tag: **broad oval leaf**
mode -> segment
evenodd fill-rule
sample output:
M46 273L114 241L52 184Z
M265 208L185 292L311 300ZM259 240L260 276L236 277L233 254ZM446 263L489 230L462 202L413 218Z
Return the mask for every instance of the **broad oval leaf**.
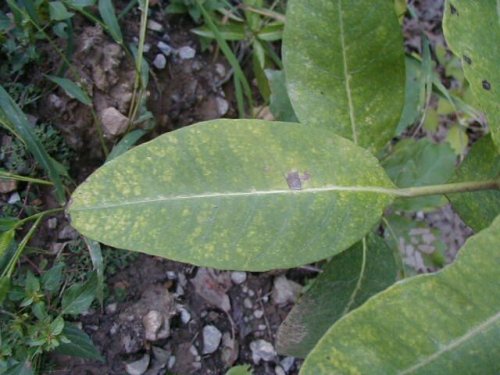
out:
M380 150L391 138L400 117L404 102L405 66L401 30L392 2L385 0L358 0L354 1L330 0L316 0L312 1L290 0L287 6L287 13L283 41L283 57L290 99L301 123L332 128L335 132L373 151Z
M332 258L310 287L294 306L278 330L277 339L277 349L279 353L304 358L333 323L363 303L370 297L396 282L399 269L393 252L381 237L371 234L363 241L359 242L344 252Z
M467 241L454 264L435 274L418 276L398 283L371 299L362 306L333 325L307 358L300 374L473 374L491 374L499 372L500 292L498 285L498 272L500 261L498 246L500 242L500 215L490 227Z
M376 160L369 152L330 132L297 124L251 120L217 120L177 130L135 148L104 165L76 190L69 210L74 227L86 236L112 246L143 252L193 264L225 269L237 269L257 271L298 266L330 256L344 250L364 236L379 219L385 206L393 200L389 190L394 187Z
M480 108L485 112L496 148L500 151L500 72L498 65L500 58L500 6L498 0L483 0L479 1L461 0L447 0L445 6L443 29L446 40L451 49L462 61L465 76L470 84L472 92L477 101Z
M459 215L466 224L476 231L481 230L489 226L496 216L500 214L500 190L487 190L485 191L479 191L448 195L448 198ZM457 170L451 182L482 181L498 178L500 178L500 155L498 154L489 134L474 145L463 163Z
M382 161L382 165L388 175L396 185L401 188L443 184L447 182L452 176L455 169L456 160L456 156L452 148L447 143L436 144L427 139L423 139L416 141L413 139L403 139L395 145L390 155ZM398 199L394 202L393 209L400 211L429 211L444 206L447 202L443 195L433 195L431 196Z

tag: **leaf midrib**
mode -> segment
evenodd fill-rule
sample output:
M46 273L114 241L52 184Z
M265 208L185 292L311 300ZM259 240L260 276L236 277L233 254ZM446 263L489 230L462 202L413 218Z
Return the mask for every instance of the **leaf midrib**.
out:
M184 200L206 199L228 197L236 197L259 196L288 194L292 195L310 193L320 193L338 191L357 193L375 193L389 195L395 195L395 190L388 188L369 186L342 186L331 185L322 187L301 189L302 190L287 189L267 190L240 192L218 192L183 195L157 196L153 198L145 198L125 200L121 199L119 202L113 203L114 202L90 206L70 208L71 211L80 211L101 209L144 204Z
M409 374L431 363L437 359L442 355L450 351L471 339L475 336L485 331L492 325L496 323L500 318L500 312L498 312L488 319L467 332L463 335L451 341L438 351L429 356L423 358L412 366L399 372L398 375L402 375Z

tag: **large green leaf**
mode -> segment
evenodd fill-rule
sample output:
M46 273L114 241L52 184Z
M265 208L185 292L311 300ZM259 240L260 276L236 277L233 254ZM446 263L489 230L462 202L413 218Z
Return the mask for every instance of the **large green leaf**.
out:
M385 189L394 187L376 160L369 152L330 132L297 124L251 120L217 120L177 130L137 147L105 164L75 191L69 211L74 227L86 236L115 247L144 252L180 261L223 269L264 270L297 266L333 255L344 250L363 237L379 219L385 206L393 200Z
M283 41L283 57L289 94L296 114L302 123L331 128L337 133L373 151L379 150L392 137L404 104L405 66L401 31L392 2L385 0L316 0L312 1L290 0L287 6L287 15Z
M455 263L436 274L419 276L401 281L368 301L362 306L333 325L307 358L302 368L301 374L496 374L500 373L500 302L500 289L498 285L498 272L500 261L498 246L500 242L500 216L490 228L469 239L461 251Z
M481 230L489 226L494 219L500 212L500 190L489 190L485 191L481 191L447 195L453 207L464 221L473 229L477 231ZM500 178L500 156L497 152L490 136L486 136L474 145L466 159L456 172L451 182L476 181L487 180L496 178Z
M465 76L469 82L473 93L480 107L486 114L495 145L500 151L500 70L498 66L500 59L500 6L498 0L483 0L479 1L461 0L447 0L445 7L443 29L448 44L454 53L461 58Z
M98 360L102 362L103 358L99 351L92 342L91 338L83 331L75 326L67 323L64 326L63 334L69 341L58 346L55 350L56 353L67 355Z
M387 246L382 238L372 234L364 241L359 242L348 250L334 257L325 267L322 274L315 279L312 285L300 299L291 311L279 329L277 337L277 349L281 353L297 357L304 358L333 323L363 303L370 297L394 283L397 279L399 270L392 251Z
M291 122L296 122L298 121L291 104L286 88L285 79L285 75L283 71L267 69L264 71L269 82L271 93L269 107L275 119L280 121Z
M456 160L456 156L452 148L446 143L440 144L436 144L427 139L423 139L416 141L413 139L404 139L395 146L393 152L386 158L382 161L382 165L386 171L388 175L397 186L402 188L442 184L446 183L452 176L455 168ZM397 199L394 204L394 209L401 211L411 211L430 210L444 206L447 202L445 198L441 195L436 195L432 196L418 197L407 199Z

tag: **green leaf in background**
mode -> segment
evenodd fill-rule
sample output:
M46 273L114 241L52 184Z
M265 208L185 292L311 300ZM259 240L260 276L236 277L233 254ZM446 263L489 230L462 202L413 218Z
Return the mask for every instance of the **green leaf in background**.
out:
M59 174L54 164L35 133L25 114L21 110L5 90L0 85L0 124L4 126L11 131L20 139L25 143L28 149L33 155L42 168L46 170L51 180L54 184L56 191L55 195L60 204L65 202L65 194L63 185Z
M402 34L394 8L394 4L386 0L361 0L350 2L339 0L316 0L312 1L290 0L287 4L286 24L283 39L283 57L289 95L295 111L301 123L328 128L339 134L372 151L378 151L391 139L401 114L404 102L405 71Z
M83 104L88 106L92 106L92 101L88 95L75 83L68 79L54 76L47 75L47 78L61 87L65 91L67 95L77 100Z
M114 40L119 44L123 44L123 38L120 27L117 20L115 11L114 6L111 0L98 0L98 6L99 12L106 26L108 31L111 35Z
M141 129L136 129L126 134L114 147L107 157L106 162L110 161L124 153L137 143L140 138L146 134L146 131Z
M228 370L225 375L252 375L253 373L251 370L251 366L247 365L238 365L240 366L235 366Z
M3 375L34 375L32 364L28 359L26 359L21 362L13 366L8 368L6 371L1 374Z
M471 1L467 0L446 0L443 23L443 29L446 40L452 51L461 58L465 76L469 82L473 94L477 101L480 108L485 112L492 135L493 141L500 152L500 70L498 65L500 60L500 6L498 0Z
M359 242L351 248L331 259L319 276L314 280L312 285L298 301L280 327L277 336L277 349L279 353L304 358L311 350L332 324L345 315L365 302L368 298L393 284L397 279L399 270L392 251L379 236L373 234L368 236L366 241Z
M10 283L11 285L10 278L6 276L3 277L0 277L0 307L7 296L7 295L10 289Z
M111 246L147 253L179 261L223 269L236 269L256 271L292 267L328 257L346 249L364 236L378 221L384 208L393 200L386 189L394 187L375 158L367 151L328 131L296 124L253 120L216 120L176 130L137 147L104 165L75 191L69 211L73 226L84 235Z
M88 310L96 295L97 281L97 276L95 272L92 273L88 280L84 283L76 283L66 290L62 298L61 308L62 308L61 314L80 314Z
M16 228L20 220L18 218L14 217L1 217L0 220L0 232L4 232L9 230L12 229Z
M4 232L0 233L0 259L2 258L7 251L14 239L15 235L15 229L11 229Z
M75 14L70 12L69 12L64 4L60 1L51 1L53 2L49 2L49 11L50 19L53 21L61 21L66 20L70 18Z
M269 108L276 120L288 122L298 122L298 121L292 106L286 89L285 76L284 72L275 70L266 69L265 73L269 82L271 91Z
M447 195L455 210L466 224L470 226L473 230L478 231L488 227L497 215L500 214L500 191L496 190L490 190ZM474 145L465 160L455 173L455 174L450 182L477 181L500 178L500 156L497 152L489 134L480 140Z
M85 242L90 255L94 271L96 272L97 278L96 296L102 308L103 305L104 293L104 265L101 247L98 242L84 237Z
M498 374L500 370L500 348L498 344L500 337L500 289L498 285L498 274L500 259L498 248L500 241L500 217L497 217L491 227L470 238L461 250L454 264L435 274L419 276L403 280L374 297L332 326L304 362L301 373L314 375L329 374L485 374Z
M80 329L73 325L66 323L62 332L62 333L69 341L69 343L61 343L54 351L60 354L74 356L102 361L104 360L98 349L97 349L88 335Z
M396 144L393 151L387 158L382 161L382 165L393 182L400 188L442 184L446 183L452 176L455 168L456 156L450 146L446 144L436 144L427 139L423 139L416 141L413 139L404 139ZM393 206L395 210L402 211L412 211L431 210L442 206L447 203L446 199L442 196L427 196L405 199L397 199Z
M405 97L405 101L403 111L399 123L396 128L395 135L399 135L407 128L416 122L421 115L422 111L423 102L422 98L423 94L422 89L422 81L423 77L421 65L421 62L414 58L410 57L405 57L406 74Z
M275 23L269 24L264 27L258 32L257 37L259 39L263 41L274 42L282 40L284 24L280 22L279 23Z
M72 8L78 9L82 9L86 7L95 5L96 1L97 0L64 0L64 3L68 6Z
M44 273L41 278L41 282L44 290L50 293L55 293L60 289L63 279L63 270L66 264L59 262L49 270Z
M216 25L223 39L227 41L240 41L245 40L246 36L245 31L245 26L242 24L228 24L224 25ZM195 34L199 36L211 39L216 39L216 36L213 32L208 26L205 25L200 27L190 30Z

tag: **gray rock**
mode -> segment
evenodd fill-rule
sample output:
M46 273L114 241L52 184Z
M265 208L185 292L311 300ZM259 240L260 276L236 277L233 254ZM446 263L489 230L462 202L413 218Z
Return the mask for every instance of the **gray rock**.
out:
M189 46L184 46L178 49L178 54L180 58L184 60L191 59L195 57L196 53L195 49Z
M203 328L203 354L210 354L215 352L218 348L221 342L222 334L214 325L208 325Z
M224 115L228 112L229 108L229 104L225 99L221 97L217 97L216 99L217 109L219 116L223 116Z
M264 311L260 310L255 310L253 314L255 317L255 318L259 319L263 317L264 313Z
M161 339L167 338L170 334L170 328L169 319L159 312L155 310L150 310L143 318L143 323L145 331L145 336L146 340L151 341L155 341Z
M179 307L179 312L181 317L181 321L185 324L187 324L191 319L191 315L185 308L181 307L180 309Z
M160 51L167 56L171 55L174 50L171 46L166 43L162 41L160 41L157 43L157 47L161 50Z
M277 355L275 350L272 344L264 340L261 339L250 342L250 348L252 352L252 359L255 364L259 364L261 360L267 362L273 360Z
M141 375L145 373L149 365L150 360L150 356L146 354L140 360L129 363L125 365L127 373L130 375Z
M108 107L102 111L100 116L103 128L104 133L108 136L117 136L123 134L127 130L128 126L128 118L121 113L114 107Z
M116 312L117 308L117 303L115 302L116 303L112 303L108 305L107 305L105 309L107 314L114 314Z
M4 194L12 192L16 190L17 188L17 181L15 180L0 180L0 193Z
M272 300L274 304L283 304L291 302L295 302L298 296L302 289L302 286L299 284L287 279L285 276L280 276L275 278L272 292Z
M158 69L161 70L165 68L167 61L165 55L160 53L161 54L157 54L153 61L153 66Z
M238 285L243 283L244 282L245 282L247 277L246 272L242 272L236 271L231 273L231 279L233 282L233 283ZM227 110L226 111L227 113Z
M18 192L15 192L11 194L8 200L9 205L10 204L13 204L19 202L21 200L20 196Z
M176 357L175 356L171 356L168 361L167 366L167 368L171 369L175 364L176 360Z
M286 375L286 373L282 367L280 366L276 366L275 369L275 374L278 375Z
M286 357L280 361L280 364L286 372L290 371L290 370L293 366L295 362L295 358L293 357L288 356Z
M243 302L245 308L250 309L254 306L253 305L250 299L249 298L245 298Z
M163 31L163 25L151 19L149 19L147 23L147 28L152 31L159 32Z

